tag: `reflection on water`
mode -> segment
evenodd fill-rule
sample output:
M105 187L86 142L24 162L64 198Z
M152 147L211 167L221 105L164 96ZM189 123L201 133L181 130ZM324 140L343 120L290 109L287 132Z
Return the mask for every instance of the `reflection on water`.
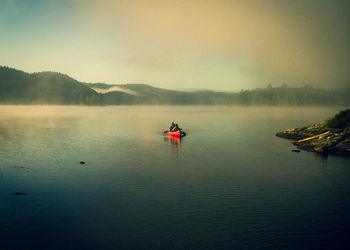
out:
M180 153L181 147L181 142L183 138L171 135L168 135L164 136L164 141L169 142L170 142L171 146L173 152Z
M345 249L349 247L348 236L350 221L350 159L331 156L324 158L314 153L303 151L297 154L290 151L295 148L290 141L276 137L274 133L288 128L304 126L330 117L342 108L223 107L177 106L126 106L104 107L42 106L0 106L0 237L2 249L145 249L221 249L244 248ZM181 122L182 127L188 134L183 138L163 137L162 132L172 120ZM17 191L26 194L14 196Z

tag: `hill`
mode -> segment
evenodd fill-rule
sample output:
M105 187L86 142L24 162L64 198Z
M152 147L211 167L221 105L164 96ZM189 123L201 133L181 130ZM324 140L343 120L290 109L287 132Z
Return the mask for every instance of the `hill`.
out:
M52 72L45 72L29 74L21 71L6 67L0 67L0 103L3 104L86 104L94 104L100 102L103 97L95 91L83 84L75 80L64 74Z
M107 105L124 104L151 104L188 105L200 105L228 104L230 93L211 91L181 91L158 88L145 84L115 84L111 85L100 83L83 83L87 86L99 92L104 94L103 103Z
M243 90L236 93L209 91L211 90L181 91L158 88L144 84L115 84L111 85L103 83L88 83L80 82L64 74L55 72L50 72L28 73L8 67L0 67L0 104L50 104L73 105L140 105L144 104L153 105L234 105L315 105L330 106L335 105L346 106L350 105L350 88L346 87L339 89L326 90L315 88L309 86L299 87L289 87L285 85L278 87L271 87L249 90Z

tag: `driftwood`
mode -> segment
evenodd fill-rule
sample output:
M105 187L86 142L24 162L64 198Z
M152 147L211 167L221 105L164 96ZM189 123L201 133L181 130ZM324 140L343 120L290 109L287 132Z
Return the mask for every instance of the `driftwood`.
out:
M298 143L301 142L311 140L317 138L318 138L325 135L330 133L328 130L327 132L317 135L303 139L297 141Z

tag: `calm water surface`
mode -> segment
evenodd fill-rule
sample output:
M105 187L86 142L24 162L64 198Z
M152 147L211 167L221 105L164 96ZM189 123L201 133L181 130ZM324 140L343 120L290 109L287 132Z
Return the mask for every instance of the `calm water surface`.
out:
M290 141L275 137L276 132L287 128L298 127L323 120L337 113L341 108L214 107L162 106L73 107L65 106L0 106L0 249L242 249L279 249L345 249L350 247L349 235L350 221L350 159L332 156L325 158L310 152L292 153L293 146ZM171 140L162 134L172 121L178 122L188 134L181 142ZM14 195L14 192L25 192L25 195Z

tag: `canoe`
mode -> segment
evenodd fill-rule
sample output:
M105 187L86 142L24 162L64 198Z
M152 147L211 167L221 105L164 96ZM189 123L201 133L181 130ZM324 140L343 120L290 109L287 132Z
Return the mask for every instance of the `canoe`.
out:
M164 131L168 133L170 137L183 137L187 134L185 132L181 131L177 131L173 132L169 131Z
M181 137L181 131L177 131L173 132L169 131L169 136L180 137Z

